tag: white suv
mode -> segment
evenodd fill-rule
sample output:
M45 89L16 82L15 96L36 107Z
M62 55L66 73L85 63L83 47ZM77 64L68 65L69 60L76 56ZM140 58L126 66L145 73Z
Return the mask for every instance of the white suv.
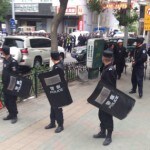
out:
M26 66L31 68L40 65L45 64L49 64L51 48L51 41L50 39L45 37L31 36L7 36L4 41L3 45L5 45L10 47L10 53L13 57L13 58L17 60L19 64L19 66ZM65 51L64 48L59 46L58 49L59 52L62 58L63 57L64 59L65 55Z

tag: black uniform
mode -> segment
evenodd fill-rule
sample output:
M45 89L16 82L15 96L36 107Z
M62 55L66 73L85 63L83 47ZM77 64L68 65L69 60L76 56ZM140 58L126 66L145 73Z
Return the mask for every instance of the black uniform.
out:
M126 48L122 46L123 47L119 47L119 45L114 51L114 64L116 65L116 69L118 77L119 80L120 78L122 73L125 66L125 59L127 56Z
M17 74L18 72L18 65L17 61L10 56L7 60L5 59L4 58L3 65L2 78L2 82L5 90L5 86L7 88L9 80L10 73L11 74ZM12 119L13 118L17 117L18 112L17 109L17 103L16 105L17 96L14 96L7 93L3 90L4 96L4 102L7 109L9 113L9 115Z
M105 84L110 85L116 88L116 84L117 74L115 69L112 64L108 64L110 65L105 66L103 69L101 77L101 80L104 81ZM100 124L101 130L105 130L106 129L110 131L113 131L113 116L101 110L99 110L99 118L101 122Z
M62 108L57 108L51 107L50 116L51 123L54 125L55 123L56 120L58 124L58 126L63 126L63 112ZM53 70L54 70L58 68L62 69L63 71L64 69L64 67L62 62L60 61L59 63L55 64L54 63Z
M147 52L145 48L146 47L140 46L142 47L136 47L136 49L135 49L133 58L135 62L135 64L133 66L131 81L132 83L132 91L135 92L136 92L137 84L138 86L139 95L142 96L143 92L143 86L144 70L144 62L147 61Z

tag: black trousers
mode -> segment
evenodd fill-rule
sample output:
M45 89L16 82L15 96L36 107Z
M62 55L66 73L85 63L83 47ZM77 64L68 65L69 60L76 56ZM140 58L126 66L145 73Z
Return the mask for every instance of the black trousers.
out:
M100 124L100 128L104 130L106 129L112 131L113 131L113 116L99 109L99 111L98 115L101 123Z
M13 117L17 117L18 112L17 107L16 100L17 102L17 96L10 95L4 92L4 102L6 107L8 111L10 116L13 118Z
M121 75L124 69L125 65L124 63L116 63L116 71L118 76L121 77Z
M63 126L63 109L61 108L55 108L51 107L50 115L50 119L52 124L56 124L55 123L56 120L59 126Z
M138 92L141 94L143 94L143 85L144 71L144 67L139 68L141 67L138 68L137 66L136 68L134 67L132 71L132 75L131 79L132 85L132 90L135 91L136 91L138 85Z

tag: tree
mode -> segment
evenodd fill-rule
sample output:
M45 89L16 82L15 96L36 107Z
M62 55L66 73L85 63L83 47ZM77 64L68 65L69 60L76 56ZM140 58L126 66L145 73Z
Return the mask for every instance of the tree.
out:
M115 13L116 18L119 22L119 25L122 26L126 26L131 25L138 20L138 16L136 11L137 9L138 8L133 9L129 8L124 9L116 10ZM126 13L129 12L128 9L130 9L130 13Z
M5 17L10 7L10 0L0 0L0 22L4 22L5 21Z
M60 4L60 8L58 14L55 15L52 21L51 30L51 45L52 51L58 51L58 45L57 34L57 30L59 25L63 18L64 17L68 2L68 0L59 0Z
M101 12L102 12L106 9L106 5L105 0L90 0L88 4L89 9L93 12L96 11L98 14L98 27L99 29L100 16Z

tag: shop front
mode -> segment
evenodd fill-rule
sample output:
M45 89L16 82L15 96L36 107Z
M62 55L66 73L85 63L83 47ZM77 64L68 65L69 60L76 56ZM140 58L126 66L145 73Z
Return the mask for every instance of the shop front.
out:
M77 30L83 31L83 11L81 6L76 6L72 7L67 7L63 21L62 25L63 27L62 26L62 31L63 33L67 33L68 34ZM57 14L59 10L59 7L57 7Z

